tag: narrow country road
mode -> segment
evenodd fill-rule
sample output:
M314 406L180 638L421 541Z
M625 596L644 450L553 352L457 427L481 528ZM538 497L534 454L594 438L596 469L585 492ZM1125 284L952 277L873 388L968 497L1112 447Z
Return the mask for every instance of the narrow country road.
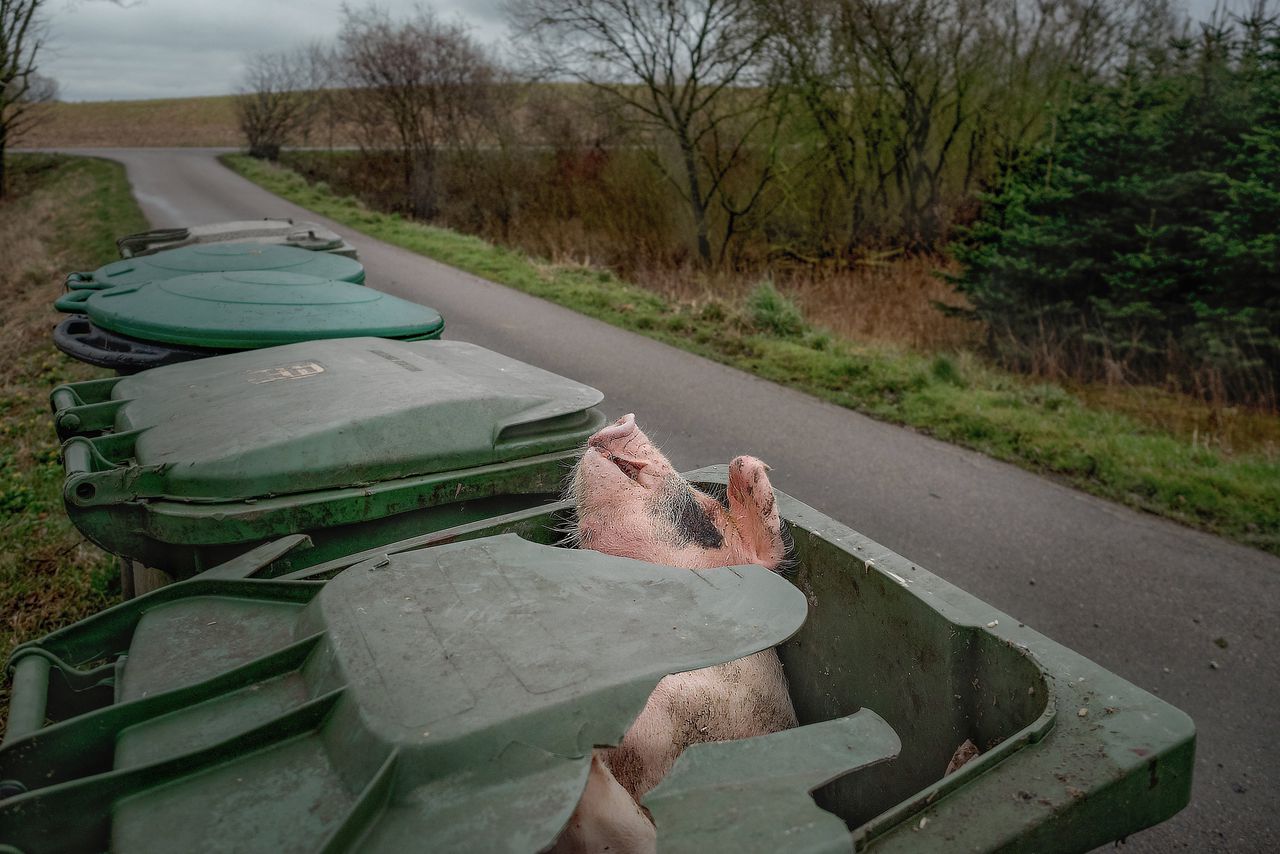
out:
M371 286L436 308L446 317L448 338L471 341L598 387L612 416L631 411L681 469L723 462L748 451L771 464L776 485L1190 713L1199 728L1195 789L1191 805L1172 821L1129 838L1125 851L1280 851L1280 664L1280 559L1097 499L990 459L822 402L447 267L325 221L254 186L218 164L208 150L82 150L123 162L148 219L158 226L276 215L315 219L349 236L359 250Z

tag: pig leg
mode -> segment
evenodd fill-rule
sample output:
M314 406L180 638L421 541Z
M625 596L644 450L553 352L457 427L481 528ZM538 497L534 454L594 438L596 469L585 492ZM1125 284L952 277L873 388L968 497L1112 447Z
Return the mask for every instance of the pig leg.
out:
M592 756L590 772L583 795L567 826L551 850L552 854L652 854L656 851L656 832L654 826L627 790L618 783L602 759L601 751L595 750Z
M767 475L767 466L758 459L748 456L739 456L732 461L729 468L728 500L730 518L746 550L754 556L754 562L775 570L782 562L785 552L780 520L776 507L774 492Z

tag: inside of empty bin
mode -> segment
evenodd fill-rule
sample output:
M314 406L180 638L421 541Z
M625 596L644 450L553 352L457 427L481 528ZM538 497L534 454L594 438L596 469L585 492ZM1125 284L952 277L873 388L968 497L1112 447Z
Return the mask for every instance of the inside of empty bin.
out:
M894 728L902 743L902 753L894 760L840 779L816 793L817 802L856 828L878 818L875 829L885 829L941 794L944 773L957 748L970 739L983 755L945 781L956 784L1039 734L1050 693L1043 674L1028 654L987 631L984 625L962 625L945 618L908 574L928 575L909 564L889 570L864 562L844 547L794 523L788 525L794 545L792 580L809 597L809 616L799 633L779 649L800 724L847 715L865 706L874 710Z

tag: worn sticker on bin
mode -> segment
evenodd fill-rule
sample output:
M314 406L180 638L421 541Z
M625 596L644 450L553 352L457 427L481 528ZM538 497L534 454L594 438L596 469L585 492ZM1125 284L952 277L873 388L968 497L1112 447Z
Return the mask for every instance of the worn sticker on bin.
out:
M251 384L259 384L283 380L299 379L325 373L325 369L319 362L306 362L248 371L246 375L248 380Z

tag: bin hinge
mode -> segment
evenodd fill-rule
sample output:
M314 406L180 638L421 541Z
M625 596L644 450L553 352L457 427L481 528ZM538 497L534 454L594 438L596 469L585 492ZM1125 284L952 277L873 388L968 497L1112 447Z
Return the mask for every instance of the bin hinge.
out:
M63 445L64 466L67 476L64 486L64 500L78 507L89 507L120 503L142 497L155 497L163 494L165 472L172 466L168 463L141 466L131 462L116 462L119 457L130 452L140 430L101 436L94 439L74 436Z

